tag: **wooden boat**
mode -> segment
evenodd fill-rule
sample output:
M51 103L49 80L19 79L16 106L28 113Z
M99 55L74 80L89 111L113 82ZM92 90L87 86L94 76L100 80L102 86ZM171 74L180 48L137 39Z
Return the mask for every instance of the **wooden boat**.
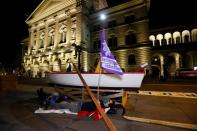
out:
M141 72L123 72L117 62L110 50L105 40L105 30L103 29L101 33L101 58L96 69L96 72L101 72L101 69L105 71L111 73L82 73L77 70L77 68L70 58L66 61L69 63L72 63L74 67L77 72L52 72L48 74L48 76L50 83L62 85L71 86L83 86L96 87L117 88L135 88L139 89L141 86L144 76L145 75L143 71ZM148 64L146 63L141 65L140 64L140 68L145 68Z
M114 88L140 88L144 77L144 72L127 72L122 75L118 75L110 73L101 73L103 74L95 73L81 73L82 76L87 83L89 87L97 87ZM79 87L84 86L77 73L78 72L50 72L48 75L49 82L55 84L69 86L75 86Z

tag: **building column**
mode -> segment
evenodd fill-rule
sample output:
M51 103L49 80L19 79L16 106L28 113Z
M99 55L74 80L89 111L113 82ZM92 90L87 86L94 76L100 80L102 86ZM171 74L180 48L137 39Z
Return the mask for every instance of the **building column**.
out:
M58 27L59 23L59 20L57 16L55 16L55 31L54 42L54 46L55 48L58 44L58 35L59 35L58 31L59 31Z
M175 61L176 69L180 68L180 56L181 55L177 54L175 56Z
M29 37L30 42L29 40L28 51L28 55L30 55L34 41L34 32L33 25L30 29L29 27L29 33L30 39Z
M67 30L66 35L66 44L70 44L71 36L71 22L70 11L69 10L65 12L66 16L66 26Z
M148 63L147 69L150 70L151 68L150 64L151 66L151 47L145 46L143 47L139 47L134 50L136 55L136 65L138 66L142 64Z
M76 17L76 21L77 19L76 24L76 44L79 45L81 44L82 36L82 14L80 13L78 13Z
M36 50L38 50L39 44L39 27L37 27L36 30Z
M160 77L163 77L164 79L164 57L162 56L160 56Z
M136 59L136 63L137 65L141 64L148 63L148 65L146 69L149 70L151 70L151 46L149 44L149 37L148 39L149 33L149 29L148 20L144 20L140 22L138 22L135 26L136 32L137 44L139 45L136 49L135 47ZM150 72L152 71L148 71Z
M45 50L48 46L48 33L49 31L48 24L49 23L45 22L45 33L44 44L44 48Z
M83 69L87 70L87 63L81 62L88 58L88 54L87 52L82 50L83 48L87 48L88 44L89 42L90 44L90 33L88 27L89 21L86 14L88 12L86 8L85 9L84 4L83 2L79 5L78 5L77 9L77 13L76 17L77 21L76 22L76 44L81 46L81 50L80 61L81 69Z

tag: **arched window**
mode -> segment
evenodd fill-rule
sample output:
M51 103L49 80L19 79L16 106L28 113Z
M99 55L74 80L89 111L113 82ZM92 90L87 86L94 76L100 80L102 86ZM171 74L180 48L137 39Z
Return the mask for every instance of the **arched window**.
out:
M151 40L149 40L149 44L152 45L153 45L153 41Z
M132 54L128 56L128 65L136 65L136 62L135 55Z
M63 23L59 30L60 36L60 43L62 43L66 42L66 35L67 29L65 25Z
M150 42L151 40L150 44L153 46L155 46L155 37L156 36L152 35L150 36L149 37Z
M108 28L111 28L116 26L116 20L111 20L113 21L109 21L108 24Z
M173 33L173 40L174 44L181 43L181 36L180 32L177 31Z
M134 15L128 15L130 16L126 16L125 19L125 23L128 24L134 22Z
M164 38L165 40L166 38L166 43L167 45L172 44L172 34L168 32L169 33L165 33Z
M177 44L181 43L181 39L178 35L178 37L176 37L176 44Z
M43 48L44 46L44 40L42 39L40 39L40 48Z
M172 38L169 38L168 41L169 44L172 44Z
M109 38L108 39L108 46L111 48L116 48L117 46L117 37L113 35Z
M134 33L130 32L125 36L125 41L126 45L132 45L137 43L136 39L136 35Z
M190 42L189 39L189 35L185 35L184 38L184 43L189 43Z
M51 30L49 32L49 46L52 46L54 43L54 29L52 27Z
M197 29L194 29L191 31L192 35L192 42L196 42L197 40Z
M49 46L52 46L53 44L52 40L53 41L52 35L50 38L49 36Z
M37 49L37 35L35 33L33 38L32 45L32 49Z
M161 47L162 43L162 39L164 38L162 34L158 34L156 37L157 40L159 40L159 44Z
M96 39L93 43L93 47L95 51L98 51L100 49L101 41L98 39Z
M43 48L44 46L44 41L45 33L43 31L40 35L40 48Z
M160 44L159 40L156 39L155 42L155 46L160 46Z
M153 57L151 59L151 64L154 65L160 65L160 58L157 56Z
M167 43L166 39L162 39L161 41L162 45L167 45Z
M182 33L182 43L189 43L190 41L190 31L188 30L184 30Z

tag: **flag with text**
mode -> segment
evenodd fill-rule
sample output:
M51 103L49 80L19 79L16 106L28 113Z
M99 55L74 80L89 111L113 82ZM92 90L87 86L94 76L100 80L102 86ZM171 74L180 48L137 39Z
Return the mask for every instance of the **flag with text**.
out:
M105 37L105 31L106 30L102 29L101 36L101 68L107 71L108 72L116 74L122 75L123 73L122 69L121 69L113 55L110 50L106 42Z

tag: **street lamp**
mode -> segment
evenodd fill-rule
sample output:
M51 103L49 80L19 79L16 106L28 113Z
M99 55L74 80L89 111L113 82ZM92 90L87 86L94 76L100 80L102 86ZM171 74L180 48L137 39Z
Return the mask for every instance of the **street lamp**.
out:
M80 57L82 49L80 45L77 45L74 43L71 45L75 47L75 55L73 56L78 57L78 69L80 72L80 65L81 67L80 62Z
M105 14L102 14L101 13L100 18L103 22L106 18L106 15Z

